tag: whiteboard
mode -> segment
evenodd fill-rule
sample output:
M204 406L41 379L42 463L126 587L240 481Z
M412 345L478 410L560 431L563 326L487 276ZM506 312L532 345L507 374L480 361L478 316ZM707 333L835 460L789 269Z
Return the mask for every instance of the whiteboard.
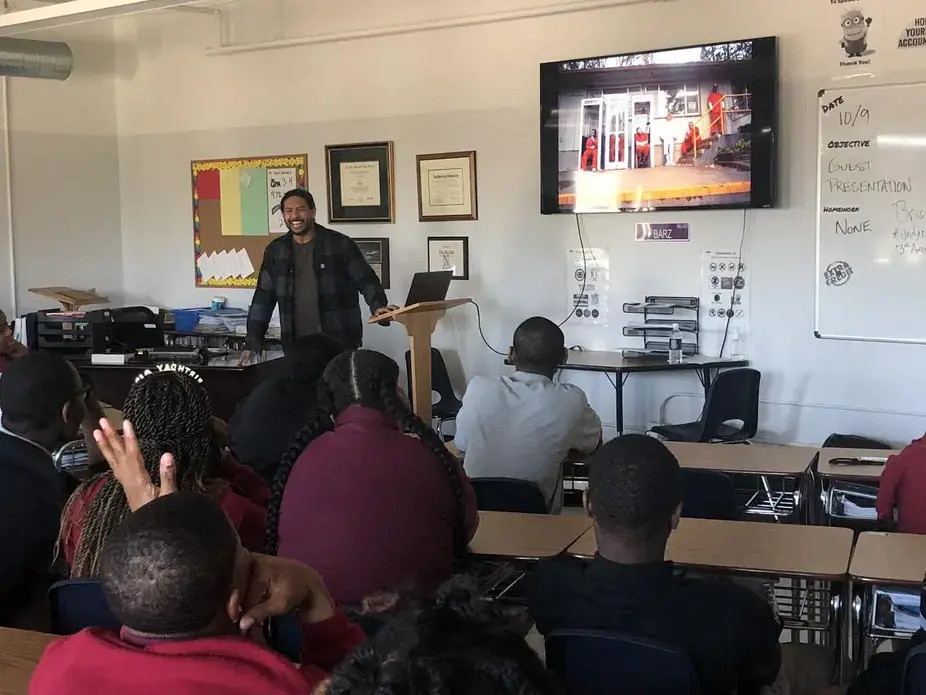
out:
M819 338L926 344L926 322L922 313L926 294L926 99L926 83L868 86L821 90L818 101L818 128L815 335Z

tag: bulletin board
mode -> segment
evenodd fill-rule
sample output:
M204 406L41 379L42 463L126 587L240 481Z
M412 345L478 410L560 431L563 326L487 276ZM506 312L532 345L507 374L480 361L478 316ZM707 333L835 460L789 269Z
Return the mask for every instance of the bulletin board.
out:
M234 159L191 161L192 197L194 240L195 286L222 288L256 287L259 269L265 248L270 241L287 231L282 216L280 201L285 192L295 188L305 189L307 184L307 154Z

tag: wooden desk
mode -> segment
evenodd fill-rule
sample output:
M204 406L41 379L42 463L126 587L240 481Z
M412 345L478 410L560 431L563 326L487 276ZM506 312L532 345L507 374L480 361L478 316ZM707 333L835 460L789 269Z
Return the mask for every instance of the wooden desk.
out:
M904 586L921 587L926 573L926 536L922 535L878 532L860 533L853 555L849 570L850 578L857 583L875 583L896 586Z
M792 446L748 445L666 442L667 446L677 458L682 468L706 470L738 474L790 477L798 478L806 473L818 451L814 448Z
M239 367L236 354L228 357L211 359L207 365L189 365L195 372L202 377L210 394L214 415L226 421L230 418L238 404L265 378L280 368L273 359L254 364ZM122 408L125 398L137 375L144 370L153 368L153 364L94 365L85 360L71 360L79 372L86 375L93 383L98 399L106 402L118 409Z
M919 592L926 573L926 536L921 535L877 532L864 532L859 535L849 569L852 591L848 614L849 633L854 653L854 661L860 670L865 668L874 646L873 641L888 637L901 639L910 635L891 634L895 631L876 626L876 616L881 612L876 604L876 595L879 588L902 588Z
M616 392L616 426L618 434L623 433L623 374L674 371L698 371L706 397L712 380L712 370L727 368L748 366L748 361L703 356L685 357L681 363L671 364L664 356L625 357L618 351L613 352L595 351L574 351L569 351L567 361L561 368L567 370L612 373L617 376L612 382Z
M58 637L54 635L4 628L0 628L0 695L25 695L33 672L47 645Z
M835 465L828 462L833 458L854 458L863 457L886 458L900 452L895 450L847 449L829 448L820 450L820 456L816 472L823 478L829 478L848 481L872 483L877 484L884 469L884 465L847 465L841 464Z
M677 530L670 536L667 552L668 559L682 566L703 569L727 569L733 572L830 580L843 580L848 571L854 533L848 529L734 521L721 521L686 518L682 520ZM584 535L568 549L568 553L582 557L591 557L598 550L593 529Z
M538 515L498 512L481 511L479 527L475 536L470 543L470 550L474 555L500 557L527 560L535 560L558 556L591 527L591 519L585 516L573 515Z

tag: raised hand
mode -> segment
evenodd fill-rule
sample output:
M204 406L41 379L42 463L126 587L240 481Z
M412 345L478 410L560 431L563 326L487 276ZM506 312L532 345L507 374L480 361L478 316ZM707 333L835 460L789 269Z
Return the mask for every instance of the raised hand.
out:
M133 512L157 498L177 491L175 462L172 454L166 452L159 461L160 487L154 485L146 469L131 422L126 419L123 423L123 436L119 435L107 419L103 417L100 421L100 428L93 431L94 439L112 471L114 476L124 489L129 507Z

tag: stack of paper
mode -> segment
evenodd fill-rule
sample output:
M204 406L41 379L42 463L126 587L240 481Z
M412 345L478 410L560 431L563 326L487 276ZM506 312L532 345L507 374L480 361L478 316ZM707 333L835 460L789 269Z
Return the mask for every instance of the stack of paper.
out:
M253 274L255 270L245 249L235 250L228 251L224 250L207 254L201 254L196 261L202 276L201 282L205 283L211 280L224 280L236 278L245 278Z

